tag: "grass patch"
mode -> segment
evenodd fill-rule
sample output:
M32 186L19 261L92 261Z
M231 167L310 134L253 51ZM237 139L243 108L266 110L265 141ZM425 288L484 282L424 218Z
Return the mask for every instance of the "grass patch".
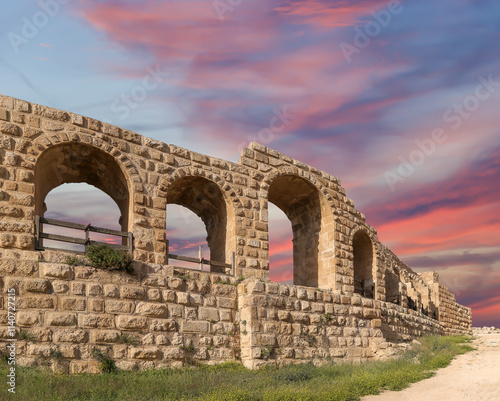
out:
M280 368L266 367L253 372L235 363L226 363L222 365L189 367L181 369L150 370L141 372L119 371L112 374L104 373L96 375L86 374L76 376L58 375L42 368L16 368L16 395L0 392L0 400L75 401L113 401L117 400L150 401L184 400L209 401L354 401L365 395L379 393L382 389L400 390L412 383L432 376L435 370L448 365L455 356L472 350L469 337L427 337L420 340L422 345L413 349L400 358L388 361L369 362L361 365L344 363L317 367L310 364L293 365ZM7 375L8 365L4 362L0 362L0 375ZM103 362L108 358L96 351L95 358ZM115 371L114 367L102 370Z

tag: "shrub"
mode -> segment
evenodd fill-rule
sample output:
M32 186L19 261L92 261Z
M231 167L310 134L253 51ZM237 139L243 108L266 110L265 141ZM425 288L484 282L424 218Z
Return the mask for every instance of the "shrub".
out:
M67 256L66 259L66 264L73 266L81 265L83 262L79 257L75 256Z
M111 270L123 270L130 273L134 271L132 265L133 261L131 256L127 253L121 250L114 249L105 245L100 245L96 246L92 245L87 248L87 256L90 261L92 267L103 268Z
M93 348L91 352L93 357L100 362L100 370L105 373L112 373L117 372L117 368L113 359L109 358L108 356L104 356L101 351L97 348Z

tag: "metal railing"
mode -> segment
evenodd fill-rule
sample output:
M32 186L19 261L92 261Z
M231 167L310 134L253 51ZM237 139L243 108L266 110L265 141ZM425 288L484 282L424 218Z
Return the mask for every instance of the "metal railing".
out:
M169 252L169 239L166 242L166 263L169 264L169 259L172 259L186 262L195 263L199 265L199 271L203 271L204 264L210 266L210 270L207 272L213 272L224 273L233 276L235 275L235 252L232 252L231 259L231 264L229 264L222 262L204 259L203 256L203 247L199 245L198 258L191 257L173 254ZM217 268L212 271L212 267ZM226 271L229 270L229 273Z
M90 224L85 225L81 224L73 223L52 219L47 219L37 215L35 218L35 250L62 250L62 249L50 247L46 247L42 244L44 239L86 246L85 247L85 254L89 245L105 245L110 246L116 249L121 249L127 251L132 255L133 249L133 234L130 232L125 232L99 227L93 226ZM43 225L49 225L66 228L84 231L85 233L85 238L80 238L48 233L43 232ZM127 238L127 245L123 245L111 244L104 242L95 241L90 239L90 233L92 232L125 238Z
M354 279L354 293L360 294L362 296L368 298L374 298L374 283L368 284L364 282L369 280L363 280L355 278Z

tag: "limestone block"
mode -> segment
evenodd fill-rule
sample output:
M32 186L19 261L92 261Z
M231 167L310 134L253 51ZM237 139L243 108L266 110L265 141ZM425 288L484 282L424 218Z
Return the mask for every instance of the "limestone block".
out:
M171 332L176 331L177 326L175 321L171 319L151 319L150 324L150 330L153 331L169 331Z
M87 287L87 295L90 296L99 296L103 294L103 286L99 284L88 284Z
M183 332L204 333L208 333L209 329L209 323L205 321L183 321L181 324L181 331Z
M141 287L126 286L122 286L120 290L120 295L122 298L135 299L144 299L145 297L145 289Z
M133 313L135 309L135 304L133 301L117 300L105 300L105 309L106 313Z
M169 347L163 348L163 358L167 360L170 359L183 359L184 357L184 352L177 346L171 346Z
M182 292L177 292L176 295L177 299L177 303L184 305L189 305L190 303L190 298L188 293Z
M30 326L37 325L39 324L41 320L40 313L36 312L17 312L16 319L16 324L17 324L21 326Z
M218 310L214 308L210 308L200 307L198 310L198 317L200 320L215 321L215 322L219 321L219 312Z
M177 277L170 277L168 280L168 287L179 291L183 291L185 288L185 284L183 280Z
M113 298L119 298L120 294L119 287L113 284L107 284L105 285L104 286L104 294L106 297Z
M78 329L66 329L62 330L58 330L54 332L53 337L55 342L60 342L81 343L86 343L88 340L88 332L84 330Z
M228 298L218 297L217 300L217 304L219 308L235 309L236 307L236 299L232 298Z
M61 301L61 304L62 310L83 311L86 310L86 299L83 297L63 297Z
M147 324L147 317L133 316L121 315L117 317L117 326L119 329L130 330L138 330L146 328Z
M144 359L149 360L160 359L162 356L160 351L158 347L153 347L149 347L133 348L129 350L129 357L133 359Z
M76 315L71 313L50 312L45 315L45 323L50 326L71 326L76 325Z
M169 304L168 307L168 312L169 316L174 317L183 317L184 307L181 305Z
M41 271L41 275L44 277L63 279L69 280L74 278L74 273L72 267L67 265L62 264L44 263L40 262L39 265Z
M20 309L34 308L35 309L55 309L56 301L55 297L47 296L37 296L39 297L31 296L23 296L18 299L17 304L17 308Z
M91 330L90 334L90 338L92 343L115 343L119 342L120 332L121 331L113 330Z
M137 304L136 310L136 314L156 317L166 317L167 313L167 308L164 304L148 302L141 302Z
M79 326L83 328L115 328L115 320L113 315L93 314L80 314L78 318Z
M71 375L72 374L92 373L95 374L100 373L100 362L96 361L71 361L69 370Z
M52 281L52 286L54 293L58 294L67 293L69 290L69 286L68 282L55 280L56 281Z

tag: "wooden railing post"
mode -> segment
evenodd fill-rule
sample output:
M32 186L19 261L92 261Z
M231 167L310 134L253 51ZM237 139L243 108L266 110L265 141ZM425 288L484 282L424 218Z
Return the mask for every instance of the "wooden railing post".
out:
M40 216L36 215L35 218L35 250L39 250L41 248L40 239Z
M199 253L200 267L200 271L203 271L203 249L201 245L199 247Z
M130 232L128 234L128 241L129 253L132 258L133 255L133 234L134 233ZM167 251L167 259L168 257L168 249Z
M169 262L169 241L170 240L166 239L166 263L168 266Z
M89 229L91 226L90 222L89 224L87 224L84 230L85 230L85 246L84 244L85 249L85 253L87 253L88 249L88 245L90 241L90 236Z
M235 253L233 250L231 260L231 275L234 276L235 276L235 266L236 262Z

